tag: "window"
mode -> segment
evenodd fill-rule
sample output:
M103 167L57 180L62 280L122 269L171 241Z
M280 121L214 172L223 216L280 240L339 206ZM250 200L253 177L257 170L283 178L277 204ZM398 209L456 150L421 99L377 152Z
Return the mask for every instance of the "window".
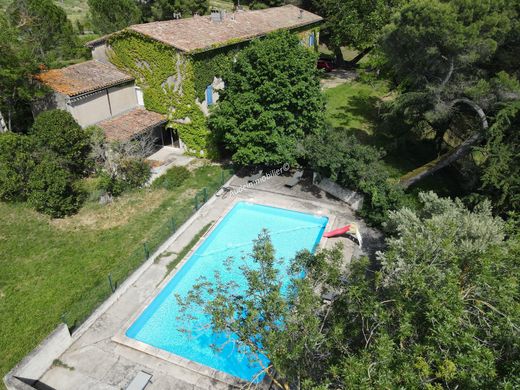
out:
M209 85L206 89L206 101L208 106L213 104L213 89L212 85Z
M309 47L314 47L315 43L315 34L316 33L312 32L311 33L309 36Z

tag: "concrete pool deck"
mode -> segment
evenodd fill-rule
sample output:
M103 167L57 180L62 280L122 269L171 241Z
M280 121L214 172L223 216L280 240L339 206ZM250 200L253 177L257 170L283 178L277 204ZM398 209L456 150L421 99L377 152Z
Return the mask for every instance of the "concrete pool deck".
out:
M39 381L43 388L66 389L124 389L141 370L152 375L151 381L145 389L223 389L232 388L233 377L190 362L173 361L167 356L162 356L154 351L128 346L121 338L132 319L153 299L168 276L167 266L203 227L212 222L218 222L237 201L246 201L330 217L327 231L356 221L364 234L367 230L365 225L355 217L352 211L343 203L327 196L304 181L291 189L284 187L287 177L273 177L266 181L235 195L229 193L211 198L186 224L182 226L162 251L166 256L158 257L157 261L147 262L137 270L131 284L121 286L118 299L103 310L102 314L84 324L82 331L72 335L72 343L59 358L59 364L55 364L44 372ZM356 244L345 238L323 239L319 246L329 248L337 242L343 242L346 262L359 251ZM234 176L228 184L236 190L248 180ZM183 262L190 256L191 252L185 258ZM181 264L172 272L180 268Z

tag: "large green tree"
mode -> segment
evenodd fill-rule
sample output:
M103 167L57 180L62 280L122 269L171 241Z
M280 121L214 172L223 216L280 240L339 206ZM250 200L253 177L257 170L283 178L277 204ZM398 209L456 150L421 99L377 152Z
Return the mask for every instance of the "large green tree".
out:
M90 163L89 156L91 150L90 137L91 135L89 131L82 129L69 112L61 110L50 110L42 113L37 116L33 125L30 130L30 134L38 152L42 154L52 155L56 160L60 160L63 167L66 167L73 176L78 177L84 176Z
M514 388L518 383L520 335L519 262L520 242L516 232L505 239L506 228L502 220L492 216L489 202L468 211L460 201L440 198L433 193L423 193L419 195L421 206L415 211L406 208L389 213L387 249L371 262L367 258L355 259L345 268L342 264L342 251L338 249L313 254L304 252L297 255L287 278L277 270L274 248L265 232L256 240L251 259L242 259L241 268L247 280L246 291L218 276L213 283L205 279L181 302L186 313L185 320L190 321L190 313L202 309L209 317L214 328L230 337L226 340L253 354L265 354L277 374L275 384L282 388L330 389L415 388L435 389L450 388L478 389L485 388ZM324 294L329 304L322 303ZM232 261L228 266L237 268Z
M224 76L226 86L214 112L209 121L210 128L232 154L233 162L240 165L264 164L271 165L287 163L294 164L301 153L298 147L305 135L321 131L323 127L324 100L321 94L318 73L315 65L316 53L300 45L298 38L290 32L279 32L257 40L238 54L230 72Z
M190 17L196 14L203 15L207 13L209 9L209 0L154 0L143 4L144 9L149 9L149 11L143 11L143 14L147 13L151 13L151 20L169 20L173 19L175 14L180 14L181 18Z
M402 0L310 0L305 2L304 6L309 9L316 12L325 17L324 32L322 35L323 40L334 52L340 65L343 65L343 55L341 51L341 46L350 46L360 51L359 56L352 60L352 64L358 62L364 55L368 53L377 42L381 34L383 28L388 22L393 13L406 1Z
M30 106L30 101L37 93L36 87L31 81L31 75L37 71L37 63L31 48L16 29L7 18L0 14L0 126L0 132L4 132L8 130L15 131L25 131L32 117Z
M89 15L95 31L102 34L106 34L123 29L133 24L138 23L141 19L141 12L137 4L134 0L88 0L88 2L90 13Z
M490 118L506 103L519 98L518 84L513 76L505 72L511 66L497 63L491 68L489 63L496 60L497 49L504 46L518 13L510 0L492 2L484 1L467 2L463 0L441 1L414 0L402 8L399 14L387 28L382 43L383 50L403 92L393 104L394 112L412 124L423 135L434 132L439 151L446 133L457 128L465 139L459 146L424 166L402 177L403 186L408 187L425 177L466 156L483 141L490 125Z
M51 0L15 0L7 8L7 13L13 25L20 30L23 40L31 46L34 55L43 62L50 63L56 60L60 60L69 59L75 56L78 47L78 43L71 24L64 10L58 6Z

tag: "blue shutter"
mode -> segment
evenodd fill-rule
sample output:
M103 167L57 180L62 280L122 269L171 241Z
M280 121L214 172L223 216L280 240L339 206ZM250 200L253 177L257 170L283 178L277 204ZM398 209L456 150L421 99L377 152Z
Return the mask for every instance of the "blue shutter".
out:
M208 106L213 104L213 90L212 85L209 85L206 89L206 101Z
M309 36L309 47L314 47L315 43L315 34L316 33L312 32L311 33Z

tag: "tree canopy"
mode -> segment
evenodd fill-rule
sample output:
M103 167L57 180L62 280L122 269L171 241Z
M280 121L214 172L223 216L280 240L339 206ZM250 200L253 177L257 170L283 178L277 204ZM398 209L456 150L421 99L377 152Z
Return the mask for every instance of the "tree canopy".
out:
M262 39L255 40L238 54L230 72L224 76L226 87L221 93L221 98L209 122L210 127L232 155L233 162L239 165L262 164L271 165L287 163L293 165L301 153L297 147L305 135L321 131L324 119L323 114L324 104L316 68L316 53L301 45L296 35L286 32L279 32Z
M15 0L7 7L7 13L13 25L20 31L25 44L29 44L33 51L33 55L36 55L39 59L48 63L57 60L68 59L74 56L77 50L78 44L73 29L72 25L68 19L65 11L51 0Z
M88 0L88 2L90 13L89 15L95 31L102 34L105 34L120 30L125 28L132 24L140 23L141 17L141 11L134 0Z
M382 30L392 15L405 0L344 0L340 1L336 0L310 0L305 5L311 10L316 12L325 17L324 33L322 36L329 46L335 53L341 62L343 59L340 48L343 46L350 46L365 53L375 45L381 35Z
M458 147L449 151L434 161L409 173L402 178L402 185L407 187L442 168L465 157L484 141L493 116L507 103L519 99L520 93L514 74L508 74L505 70L511 68L509 63L497 63L497 53L504 44L511 41L511 28L516 24L517 10L510 1L489 2L485 1L470 2L455 0L451 2L414 0L402 8L391 24L386 27L382 45L382 49L392 69L402 92L393 103L393 113L403 118L422 136L434 132L439 153L446 133L457 130L463 140Z
M210 317L213 328L229 336L226 340L233 343L256 361L264 354L276 372L275 383L280 388L334 389L343 388L512 388L518 381L520 330L520 306L518 295L520 241L516 235L505 239L505 222L492 216L489 203L485 203L470 211L458 201L438 197L433 193L421 193L421 205L416 212L406 208L389 213L387 247L372 264L367 258L354 259L346 269L341 264L343 258L341 248L314 253L302 252L296 256L287 279L277 270L275 250L266 232L260 235L249 258L244 258L240 266L248 282L246 291L237 292L236 282L224 282L217 275L214 283L203 279L181 302L189 323L191 311L202 309ZM331 298L330 304L323 304L322 297L326 292ZM227 266L237 267L232 260Z
M172 20L175 14L179 14L183 17L190 17L196 14L203 15L207 13L209 9L209 0L155 0L143 3L143 7L147 9L143 14L150 13L153 20Z
M23 38L18 31L7 18L0 14L0 57L0 132L7 130L18 131L26 130L32 116L30 108L30 102L37 93L37 89L31 81L31 75L37 71L37 62L32 52L32 48Z

